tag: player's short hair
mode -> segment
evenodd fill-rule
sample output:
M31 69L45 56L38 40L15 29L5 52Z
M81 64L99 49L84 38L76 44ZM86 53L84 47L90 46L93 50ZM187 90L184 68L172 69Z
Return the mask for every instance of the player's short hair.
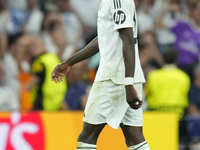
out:
M162 53L164 54L162 54L165 64L173 64L177 62L178 55L178 51L171 47L172 48L169 48Z

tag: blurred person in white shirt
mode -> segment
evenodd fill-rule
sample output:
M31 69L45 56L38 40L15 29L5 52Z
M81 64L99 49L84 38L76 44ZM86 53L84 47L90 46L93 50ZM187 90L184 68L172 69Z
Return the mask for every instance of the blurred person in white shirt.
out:
M0 111L5 111L18 110L20 109L19 100L13 92L12 87L10 87L7 83L3 81L4 76L5 76L2 65L2 61L0 58L0 96L1 94L0 99Z
M84 37L86 41L86 43L89 43L93 38L97 36L97 18L98 10L100 6L101 0L70 0L70 3L73 8L75 13L76 13L80 20L82 24L84 32Z
M42 32L41 36L46 46L47 51L58 55L58 57L62 60L64 60L70 57L76 51L76 47L73 44L69 43L67 38L65 35L65 29L64 24L59 15L59 14L51 12L51 13L46 14L43 20L42 27Z
M39 10L38 2L39 4L39 0L27 0L27 2L26 11L29 12L30 15L28 20L27 21L25 25L25 31L29 33L34 35L38 35L40 32L40 30L42 22L44 16L40 9Z
M27 48L28 45L30 41L29 35L26 34L22 32L21 32L14 35L10 35L8 38L8 46L7 50L1 51L0 50L1 54L3 73L4 72L3 80L12 90L12 95L14 95L17 100L15 100L19 103L20 96L19 94L20 90L19 81L19 74L24 71L23 63L23 59L25 55Z
M6 33L11 34L16 34L16 33L21 31L25 31L29 33L34 35L39 34L42 21L43 17L43 14L38 7L38 4L39 0L17 0L13 1L5 0L0 0L0 3L4 4L4 9L3 13L0 14L0 31L1 33L3 29ZM8 6L7 4L8 2Z
M142 2L140 1L142 0L134 0L135 2L135 6L137 11L138 19L139 34L143 34L147 31L153 31L154 29L154 22L153 18L149 15L151 14L145 13L145 11L141 9Z
M163 8L162 10L157 17L155 21L156 29L156 35L158 43L159 49L162 52L172 45L175 42L176 38L172 32L168 30L170 29L166 27L159 23L160 18L162 18L164 24L168 24L172 22L172 20L177 19L182 20L186 20L188 15L182 2L180 1L182 0L170 0L166 1L164 6L161 7Z
M65 35L68 40L68 43L72 44L77 47L78 47L78 49L82 48L84 45L83 35L83 31L81 23L76 15L73 11L73 9L69 1L70 0L57 0L57 5L58 5L61 18L62 22L63 21L65 29Z

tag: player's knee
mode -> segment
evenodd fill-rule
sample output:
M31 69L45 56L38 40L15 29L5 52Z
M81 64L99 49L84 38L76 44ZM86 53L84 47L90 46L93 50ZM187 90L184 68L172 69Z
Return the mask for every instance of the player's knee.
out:
M100 133L106 124L94 125L86 123L84 123L83 129L80 135L79 134L78 142L90 143L91 144L96 144L97 139Z
M92 132L88 132L83 130L80 134L78 138L78 142L90 143L91 144L96 144L97 139L98 135L94 135L96 134Z

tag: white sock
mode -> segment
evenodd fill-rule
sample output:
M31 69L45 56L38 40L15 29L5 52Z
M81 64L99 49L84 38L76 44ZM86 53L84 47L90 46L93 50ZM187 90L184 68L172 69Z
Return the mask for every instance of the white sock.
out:
M97 146L93 144L90 144L79 142L78 141L77 150L96 150L96 148Z
M147 141L145 141L140 143L136 145L134 145L129 147L129 150L150 150L150 149L148 145Z

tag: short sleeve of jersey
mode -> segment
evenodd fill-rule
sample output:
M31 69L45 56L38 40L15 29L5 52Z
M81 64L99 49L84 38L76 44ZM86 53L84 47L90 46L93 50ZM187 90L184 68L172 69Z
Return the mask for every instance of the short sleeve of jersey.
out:
M134 2L133 0L111 0L112 2L111 8L112 12L114 26L114 30L117 30L121 28L130 28L128 27L134 28L134 23L133 19L135 11L135 7Z

